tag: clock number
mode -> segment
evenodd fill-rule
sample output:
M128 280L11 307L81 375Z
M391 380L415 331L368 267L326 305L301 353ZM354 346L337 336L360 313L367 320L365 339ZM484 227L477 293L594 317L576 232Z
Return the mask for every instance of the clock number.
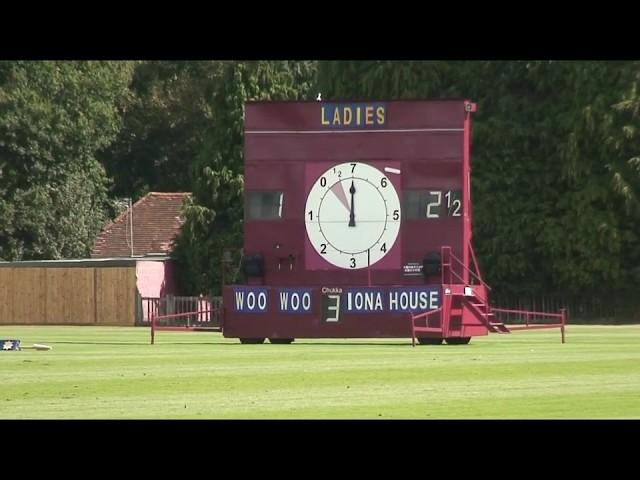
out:
M321 249L320 253L322 254L326 254L326 249L327 245L323 243L321 245Z
M353 257L351 258L350 259L350 268L355 268L356 266L356 261L354 257Z
M321 177L320 181L320 185L323 187L325 187L327 183L327 181L325 177Z
M460 210L461 208L461 203L460 199L453 199L453 202L452 199L452 193L454 192L448 191L445 195L445 196L447 200L447 206L449 210L451 216L461 216Z
M338 178L341 178L341 170L336 171L336 170L337 169L333 168L333 172L336 173L337 173Z
M398 220L400 215L399 214L399 210L394 210L393 215L393 220Z
M310 221L314 220L313 219L313 213L314 212L310 211L308 213Z
M436 196L437 198L436 202L431 202L427 203L426 216L428 218L439 218L439 214L437 212L433 213L432 208L434 207L438 208L441 204L441 200L442 192L438 191L431 191L428 193L432 196Z
M383 177L381 180L381 185L383 188L387 186L387 178Z
M356 163L350 163L350 164L352 167L352 172L353 174L356 166Z
M387 251L386 244L387 243L383 243L380 249L380 251L385 252Z

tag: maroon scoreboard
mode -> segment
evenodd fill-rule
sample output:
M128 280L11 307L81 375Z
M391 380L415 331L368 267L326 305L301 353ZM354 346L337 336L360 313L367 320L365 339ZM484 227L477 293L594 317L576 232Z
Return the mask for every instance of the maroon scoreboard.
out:
M236 338L247 343L261 343L267 338L274 343L286 343L301 338L411 337L410 316L442 308L444 295L451 293L453 284L467 289L471 276L470 119L476 105L466 100L424 101L324 102L250 102L245 105L245 145L244 284L224 286L223 336ZM462 314L457 328L426 332L425 336L467 338L488 333L486 326L469 314L467 321ZM450 267L447 280L443 274L443 246L460 265Z

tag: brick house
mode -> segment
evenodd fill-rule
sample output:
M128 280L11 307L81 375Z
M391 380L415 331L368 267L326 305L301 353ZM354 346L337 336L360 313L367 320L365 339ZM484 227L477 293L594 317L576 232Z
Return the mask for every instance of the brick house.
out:
M137 289L142 297L158 297L175 292L175 284L173 278L173 265L170 255L173 247L172 243L180 231L184 222L181 212L183 203L192 193L176 193L150 192L128 208L114 220L106 225L97 237L91 256L93 258L136 258Z

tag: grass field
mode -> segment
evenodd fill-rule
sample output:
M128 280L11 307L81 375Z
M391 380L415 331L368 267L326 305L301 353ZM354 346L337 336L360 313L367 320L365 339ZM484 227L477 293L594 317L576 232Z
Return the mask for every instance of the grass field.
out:
M568 343L561 345L558 330L524 332L475 338L466 346L420 346L412 349L409 339L375 340L299 340L291 345L241 345L237 340L225 339L218 333L159 332L156 345L150 345L148 328L69 327L0 327L0 339L20 338L25 346L41 342L53 346L51 351L0 352L0 418L7 419L225 418L244 419L393 419L640 418L640 326L572 326L567 327Z

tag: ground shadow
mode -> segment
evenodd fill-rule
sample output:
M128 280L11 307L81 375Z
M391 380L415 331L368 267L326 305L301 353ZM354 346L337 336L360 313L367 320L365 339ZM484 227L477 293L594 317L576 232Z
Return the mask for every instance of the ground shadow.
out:
M390 347L411 345L411 342L378 343L374 342L311 342L297 342L287 345L288 348L295 348L296 345L307 345L319 346L323 345L332 346L388 346ZM150 342L99 342L77 341L58 341L54 342L47 342L47 344L54 345L62 344L83 345L150 345ZM245 346L239 342L180 342L162 341L154 343L157 345L213 345L236 346ZM271 345L277 345L266 342L263 344L257 344L252 346L255 348L267 348Z

